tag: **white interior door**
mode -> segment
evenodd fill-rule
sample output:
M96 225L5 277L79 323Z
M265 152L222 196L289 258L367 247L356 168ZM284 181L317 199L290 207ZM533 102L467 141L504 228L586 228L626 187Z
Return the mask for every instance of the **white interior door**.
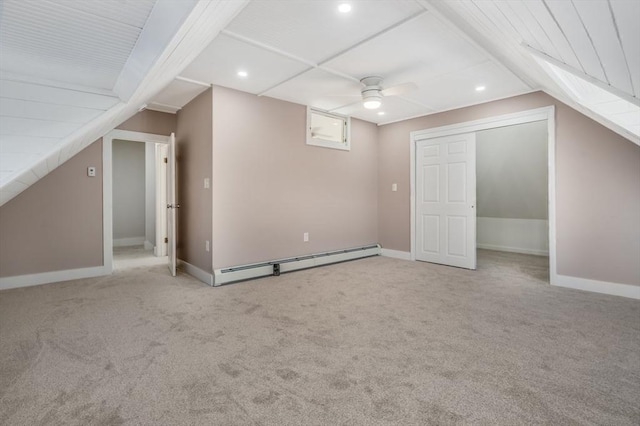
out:
M476 269L476 169L475 133L470 133L416 141L416 147L416 259L424 261L471 269Z
M177 203L176 192L176 166L175 143L175 136L173 132L170 137L168 157L167 190L167 216L168 260L168 264L172 275L176 277L177 261L176 245L177 235L176 219L177 213L177 209L181 206Z
M167 200L167 181L168 179L167 174L169 151L169 145L156 143L156 148L156 236L156 248L155 255L159 257L163 257L168 255L168 251L167 247L168 243L167 208L168 201Z

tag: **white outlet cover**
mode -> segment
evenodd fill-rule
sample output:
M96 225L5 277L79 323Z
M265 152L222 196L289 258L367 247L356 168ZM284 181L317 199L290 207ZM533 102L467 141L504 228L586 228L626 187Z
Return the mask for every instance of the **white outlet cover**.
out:
M209 189L210 187L210 179L208 178L204 178L204 187L205 189Z
M94 167L88 167L87 170L87 175L90 177L95 177L96 175L96 168Z
M392 186L392 191L395 191L393 192L397 191L397 183L393 183Z

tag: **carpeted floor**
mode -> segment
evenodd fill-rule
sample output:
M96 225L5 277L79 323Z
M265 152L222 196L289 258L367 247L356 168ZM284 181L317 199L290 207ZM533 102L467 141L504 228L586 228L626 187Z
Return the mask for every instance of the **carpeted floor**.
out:
M171 279L163 265L119 271L112 276L0 292L0 425L62 424L67 425L221 425L244 424L294 425L487 424L570 424L639 425L640 421L640 301L548 286L545 258L480 251L478 271L376 257L216 288L208 287L185 274Z
M113 265L115 270L123 270L141 266L150 266L164 264L168 264L168 256L160 257L154 256L153 249L146 250L143 245L136 246L113 247Z

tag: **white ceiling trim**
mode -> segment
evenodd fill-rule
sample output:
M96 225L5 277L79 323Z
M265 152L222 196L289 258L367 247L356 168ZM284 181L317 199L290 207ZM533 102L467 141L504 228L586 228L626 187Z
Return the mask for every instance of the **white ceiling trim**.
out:
M592 83L593 84L635 105L640 106L640 99L633 96L628 93L600 80L570 66L524 43L521 46L533 55L558 67L566 71Z
M151 102L147 105L145 105L143 109L156 111L161 112L163 112L172 114L176 114L178 111L182 109L182 107L160 103L158 102Z
M192 79L181 76L176 76L175 80L176 80L201 86L208 88L212 86L211 84Z
M158 57L194 7L196 0L182 0L178 2L171 0L157 0L142 31L139 36L114 86L114 91L122 101L128 101Z
M136 113L138 109L181 73L184 69L246 5L248 0L232 2L221 0L214 1L200 0L194 8L131 97L128 103L120 103L111 108L95 120L81 128L65 139L64 147L57 149L36 165L14 177L0 188L0 207L37 181L36 174L31 171L37 168L42 176L50 172L68 159ZM46 162L46 172L42 164Z

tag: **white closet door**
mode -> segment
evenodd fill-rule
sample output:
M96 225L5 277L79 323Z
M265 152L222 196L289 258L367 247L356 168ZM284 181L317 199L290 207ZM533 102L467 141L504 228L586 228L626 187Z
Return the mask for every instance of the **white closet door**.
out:
M476 170L475 133L470 133L416 141L416 259L424 261L471 269L476 269Z

